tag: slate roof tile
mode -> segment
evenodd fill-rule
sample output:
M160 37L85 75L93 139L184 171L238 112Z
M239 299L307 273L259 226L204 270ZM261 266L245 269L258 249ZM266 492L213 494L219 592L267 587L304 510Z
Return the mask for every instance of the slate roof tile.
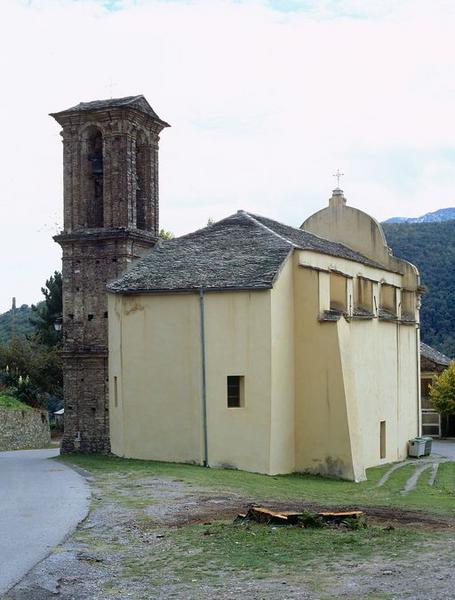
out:
M68 113L88 112L112 108L118 108L129 107L137 110L161 122L166 126L169 125L164 121L162 121L150 105L143 95L138 95L134 96L131 96L119 98L114 98L102 100L98 100L87 102L82 102L72 107L56 113L52 113L52 116L62 115Z
M357 261L377 268L381 266L341 244L329 241L302 230L293 228L269 219L242 211L195 232L167 241L160 241L147 256L140 260L118 279L107 284L110 292L128 293L196 290L202 288L209 290L250 289L267 289L272 287L275 279L287 256L295 248L312 250L326 254Z
M451 359L442 353L430 346L422 342L420 344L420 351L422 356L432 361L437 364L442 365L450 365Z

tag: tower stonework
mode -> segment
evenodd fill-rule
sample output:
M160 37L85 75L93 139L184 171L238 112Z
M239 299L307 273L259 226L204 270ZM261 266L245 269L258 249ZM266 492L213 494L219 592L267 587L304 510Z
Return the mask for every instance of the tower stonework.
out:
M81 103L67 110L51 114L62 127L64 176L64 230L53 239L62 246L63 308L63 369L65 412L65 430L61 452L109 453L110 449L108 403L108 323L106 283L120 275L132 261L142 256L155 245L159 231L158 158L159 133L169 125L160 119L142 95L124 98Z

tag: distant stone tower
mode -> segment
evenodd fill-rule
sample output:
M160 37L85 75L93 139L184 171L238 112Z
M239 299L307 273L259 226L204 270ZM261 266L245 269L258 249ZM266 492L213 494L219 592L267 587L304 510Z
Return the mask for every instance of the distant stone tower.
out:
M109 435L107 341L108 325L106 282L119 276L131 261L142 256L155 244L159 232L158 161L159 134L168 124L160 119L143 96L138 96L82 103L63 111L51 114L62 127L64 159L64 230L53 239L61 245L63 252L63 355L65 418L65 429L62 452L110 452Z

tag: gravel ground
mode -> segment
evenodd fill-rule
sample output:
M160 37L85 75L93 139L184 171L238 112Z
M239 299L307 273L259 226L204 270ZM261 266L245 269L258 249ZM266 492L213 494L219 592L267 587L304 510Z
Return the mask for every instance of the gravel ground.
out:
M88 517L65 543L57 547L5 596L5 600L120 600L183 599L187 600L238 599L246 598L256 600L281 599L323 600L331 598L363 599L450 600L454 599L455 535L452 522L431 517L420 525L434 531L445 531L444 544L431 544L418 552L411 551L409 556L352 560L340 558L334 563L308 562L291 574L281 575L279 571L263 576L247 571L219 570L207 577L195 573L194 579L174 572L173 565L180 549L175 547L175 538L169 533L183 525L217 518L229 519L254 499L232 494L215 495L175 479L161 477L133 480L122 473L87 477L93 491L92 509ZM377 509L374 518L395 523L402 521L406 526L418 519L417 512ZM144 563L152 565L144 577ZM210 565L201 565L205 573ZM153 570L154 562L161 567Z

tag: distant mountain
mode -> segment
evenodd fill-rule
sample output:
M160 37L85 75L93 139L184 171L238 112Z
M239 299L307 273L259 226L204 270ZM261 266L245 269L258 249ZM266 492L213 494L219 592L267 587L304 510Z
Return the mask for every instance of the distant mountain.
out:
M423 341L450 357L455 359L455 219L438 222L418 222L384 223L383 227L388 244L393 250L395 256L406 259L416 265L419 270L422 284L428 289L422 298L421 317L421 336ZM455 209L443 209L446 211L451 210L455 213Z
M455 207L450 208L444 208L433 212L427 213L419 217L410 218L404 217L393 217L385 221L384 223L420 223L441 222L450 220L455 219Z
M35 329L33 325L30 322L30 318L33 314L30 306L24 304L15 310L14 315L12 309L0 315L0 343L7 342L11 339L14 331L17 335L28 335L33 333Z

